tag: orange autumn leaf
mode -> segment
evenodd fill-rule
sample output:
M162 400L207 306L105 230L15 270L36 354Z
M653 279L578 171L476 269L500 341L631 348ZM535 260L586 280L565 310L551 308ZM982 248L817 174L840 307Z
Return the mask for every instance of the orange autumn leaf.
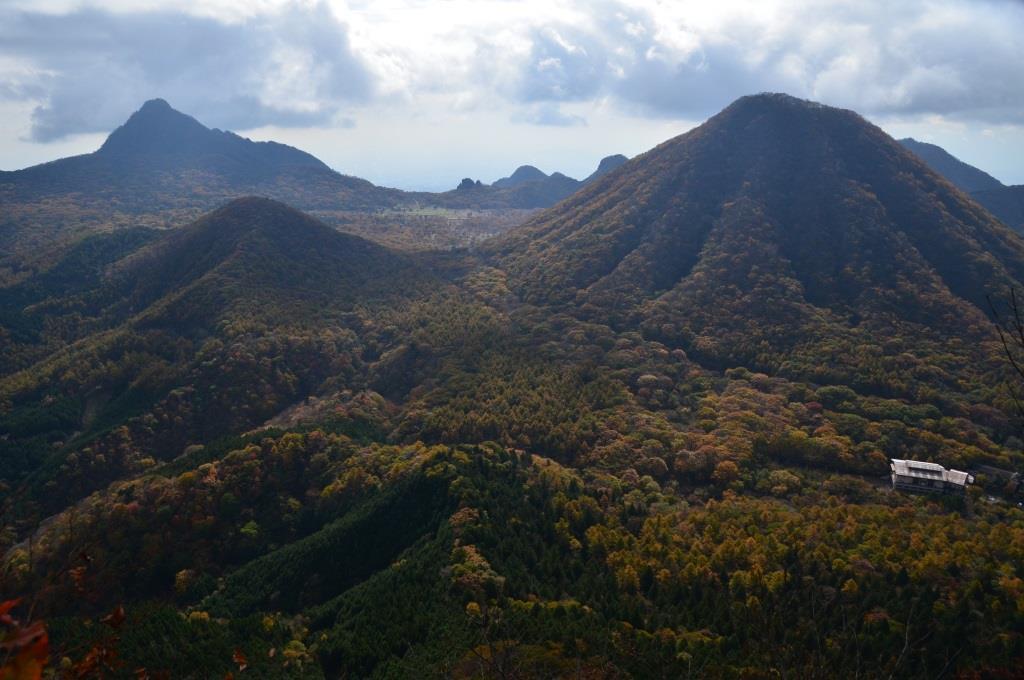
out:
M42 676L42 671L49 658L49 644L47 632L40 621L23 628L16 625L7 634L0 643L0 655L7 660L0 667L0 680L39 680Z

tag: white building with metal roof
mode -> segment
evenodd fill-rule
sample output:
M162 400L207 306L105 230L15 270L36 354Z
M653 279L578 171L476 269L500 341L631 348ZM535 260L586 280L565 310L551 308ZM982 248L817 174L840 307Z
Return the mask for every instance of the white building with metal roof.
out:
M903 490L922 493L957 494L964 494L967 485L974 483L974 477L966 472L945 468L941 465L928 462L896 459L892 459L890 467L893 488Z

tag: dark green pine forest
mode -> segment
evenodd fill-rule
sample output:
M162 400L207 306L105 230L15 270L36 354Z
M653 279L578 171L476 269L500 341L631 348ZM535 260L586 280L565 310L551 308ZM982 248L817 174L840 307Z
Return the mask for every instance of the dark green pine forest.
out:
M303 151L211 130L159 100L147 103L95 153L0 175L0 598L5 631L0 678L430 678L1016 678L1024 667L1024 512L1016 474L1024 470L1020 384L992 316L1007 320L1024 281L1024 239L956 182L979 176L950 163L950 176L858 115L783 95L744 96L702 125L630 160L613 156L583 182L525 167L491 186L470 184L443 194L410 194L337 174ZM931 461L975 475L964 496L913 495L890 488L891 458Z

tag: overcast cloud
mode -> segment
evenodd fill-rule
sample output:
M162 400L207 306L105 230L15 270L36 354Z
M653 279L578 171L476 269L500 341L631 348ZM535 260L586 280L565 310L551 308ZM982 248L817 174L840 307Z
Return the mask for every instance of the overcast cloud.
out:
M254 2L159 0L93 2L0 0L0 105L26 118L8 122L0 135L0 167L11 168L33 159L32 145L112 130L146 99L159 96L211 126L237 130L273 130L301 138L303 130L339 130L336 149L308 149L324 157L358 158L366 137L343 130L377 132L383 118L395 125L465 126L467 116L489 121L497 140L521 127L575 129L573 145L589 130L596 146L617 125L635 128L647 121L676 121L680 132L746 93L777 90L857 110L879 122L935 141L998 138L1006 156L978 151L1005 172L1014 162L1008 156L1024 149L1024 3L1007 0L895 0L887 1L761 0L749 2L667 2L628 0L510 2L491 0L357 2L265 0ZM620 137L638 144L654 141L633 129ZM600 148L594 153L637 152L644 149ZM377 175L403 176L398 170L377 168Z

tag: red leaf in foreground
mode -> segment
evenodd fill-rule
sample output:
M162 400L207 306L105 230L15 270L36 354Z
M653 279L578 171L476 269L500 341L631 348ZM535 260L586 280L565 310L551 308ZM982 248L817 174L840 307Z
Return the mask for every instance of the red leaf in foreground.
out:
M248 666L247 658L239 649L235 649L232 656L232 660L238 665L239 672L245 671Z
M42 676L42 671L49 659L49 646L48 635L41 621L22 628L15 626L0 643L0 657L4 658L4 662L0 669L0 680L39 680ZM9 607L4 611L9 611Z

